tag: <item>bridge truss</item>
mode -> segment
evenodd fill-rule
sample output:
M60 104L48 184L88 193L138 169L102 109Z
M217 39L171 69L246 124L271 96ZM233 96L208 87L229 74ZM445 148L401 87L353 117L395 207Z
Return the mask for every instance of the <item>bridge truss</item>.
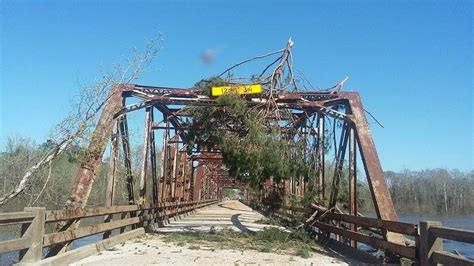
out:
M113 205L119 139L124 156L123 163L126 169L128 198L130 204L145 204L147 192L147 182L152 182L151 196L153 203L209 199L218 197L224 187L240 187L248 196L249 186L227 175L219 149L200 150L195 147L187 147L185 141L189 128L186 128L187 108L191 106L217 106L216 99L197 93L191 89L182 89L124 84L114 87L106 104L90 143L87 156L76 175L66 208L74 209L85 205L92 186L95 173L105 150L108 140L111 140L111 155L108 175L107 196L107 205ZM360 156L370 189L375 209L379 219L396 221L398 218L388 190L359 94L355 92L317 92L276 93L273 98L279 110L288 110L290 115L281 119L287 122L282 125L282 132L293 138L302 138L306 144L304 152L315 154L314 168L318 175L312 180L304 180L298 177L293 177L281 184L267 184L266 191L273 186L282 187L286 195L304 196L310 186L317 188L316 204L326 208L335 208L340 179L347 178L349 182L349 213L357 216L357 156ZM127 114L144 110L146 114L144 123L145 133L143 148L143 161L141 167L139 198L135 198L131 165L130 145L127 120ZM335 169L333 173L326 173L325 161L327 140L330 131L327 124L330 120L340 123L340 127L333 126L333 133L335 150ZM257 107L266 101L267 95L262 95L258 98L246 98L248 104ZM397 234L386 232L385 237L396 242L403 241ZM157 154L157 134L162 133L161 153ZM155 121L155 112L161 112L162 121ZM332 175L331 185L326 180L328 175ZM131 98L135 98L135 103L126 105ZM343 176L342 172L347 172L347 176ZM151 174L147 169L150 164ZM349 171L342 171L345 166Z

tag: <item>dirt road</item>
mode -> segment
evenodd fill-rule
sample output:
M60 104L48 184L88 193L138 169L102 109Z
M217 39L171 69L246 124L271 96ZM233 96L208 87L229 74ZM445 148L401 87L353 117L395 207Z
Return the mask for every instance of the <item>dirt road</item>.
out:
M149 233L141 237L129 240L111 249L79 261L72 265L149 265L153 264L166 265L325 265L329 264L336 265L347 265L347 261L338 255L323 249L311 253L309 259L291 255L259 252L254 250L231 250L219 248L218 243L198 247L190 244L180 245L165 242L164 237L167 233L178 232L208 231L212 228L216 229L227 228L240 232L260 230L269 225L255 223L265 217L238 201L226 201L202 209L191 215L170 223L164 227L158 229L156 233Z

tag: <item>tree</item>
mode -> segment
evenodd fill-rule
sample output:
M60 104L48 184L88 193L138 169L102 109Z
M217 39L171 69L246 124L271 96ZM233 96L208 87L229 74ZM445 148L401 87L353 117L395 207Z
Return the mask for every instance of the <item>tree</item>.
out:
M74 143L79 144L91 138L91 130L94 126L97 120L97 116L113 92L113 88L118 84L129 83L140 76L141 72L152 62L160 49L161 37L159 36L148 41L143 52L139 52L135 50L133 56L123 65L117 65L113 71L106 73L102 73L102 79L89 86L82 88L80 96L76 102L72 104L74 107L70 114L56 126L47 142L42 147L43 151L41 155L32 166L28 165L19 171L23 175L18 180L16 185L0 199L0 207L23 192L33 181L39 177L35 176L45 167L49 168L48 173L51 173L51 168L55 160Z

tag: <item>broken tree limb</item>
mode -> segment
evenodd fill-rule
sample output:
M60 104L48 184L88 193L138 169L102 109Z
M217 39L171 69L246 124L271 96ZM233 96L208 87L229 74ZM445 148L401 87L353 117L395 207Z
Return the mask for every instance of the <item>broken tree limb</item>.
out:
M119 86L114 86L110 92L108 100L105 104L104 109L98 121L96 129L93 133L91 141L88 146L87 152L77 172L72 185L70 196L65 205L65 209L75 209L84 207L88 199L99 163L101 162L104 151L109 138L112 132L115 121L114 114L122 108L122 88Z
M89 114L86 118L73 133L68 134L61 142L56 145L45 154L42 159L29 169L22 177L18 185L4 197L0 198L0 206L5 204L12 199L19 195L26 187L32 175L33 175L40 169L45 165L50 163L68 147L78 136L82 135L87 128L88 123L92 120L106 102L105 100L103 103L99 104L98 108Z
M231 66L218 75L218 77L220 77L224 75L224 74L237 67L241 65L257 59L259 59L271 56L285 51L285 49L281 49L279 50L262 55L254 57L248 59Z

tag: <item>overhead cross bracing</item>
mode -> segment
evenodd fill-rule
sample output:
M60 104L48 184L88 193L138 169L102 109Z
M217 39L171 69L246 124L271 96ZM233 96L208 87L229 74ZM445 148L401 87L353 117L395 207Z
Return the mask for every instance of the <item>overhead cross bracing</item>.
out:
M77 209L86 204L94 177L110 136L112 136L112 155L108 178L107 202L113 203L115 185L115 169L118 163L118 150L122 155L122 163L126 170L127 190L129 204L145 204L147 199L147 183L152 183L151 199L153 204L164 202L183 202L191 200L212 199L220 196L223 188L230 185L229 180L238 178L230 176L220 147L214 143L198 144L187 142L192 128L198 136L204 129L194 128L190 110L197 107L222 108L217 97L210 96L198 83L195 87L186 89L128 84L120 84L113 87L90 143L85 158L75 178L66 209ZM231 184L241 189L248 198L261 201L275 192L288 202L290 196L303 198L314 193L312 204L331 211L338 209L337 201L341 179L347 178L349 185L348 213L357 217L357 162L361 161L370 189L375 210L379 219L394 221L399 220L387 187L362 103L358 93L341 91L347 77L333 87L325 91L311 91L299 89L294 77L291 48L294 44L290 38L285 49L246 60L225 70L219 77L245 63L280 53L276 60L265 68L254 82L264 87L261 93L240 96L247 106L263 115L266 122L278 128L279 136L295 154L301 154L304 161L312 171L311 179L300 176L284 176L282 182L266 177L263 190L256 193L250 189L250 184L244 180L237 180ZM135 193L133 183L136 178L131 171L131 156L127 114L145 110L144 135L139 193ZM242 124L229 121L219 121L218 127L223 132L236 132L242 135ZM392 242L401 244L405 241L400 234L384 231L383 237ZM335 168L329 173L325 163L332 160ZM230 78L224 84L239 85ZM161 143L157 142L156 133L162 133ZM274 69L268 76L263 74L274 65ZM162 120L155 119L155 112L161 113ZM334 155L326 153L330 145ZM127 103L130 98L135 99L131 105ZM156 147L161 148L158 155Z
M114 109L113 119L102 119L105 115L109 118L111 114L104 112L97 128L98 133L111 132L116 124L124 144L124 152L127 153L127 113L145 109L147 116L145 123L146 132L144 153L150 160L154 170L158 155L162 160L161 173L152 170L153 194L154 202L186 200L215 197L220 194L219 179L228 179L218 149L206 151L192 149L191 153L187 152L185 140L187 132L186 124L187 106L217 106L216 99L208 96L195 93L192 89L182 89L125 84L116 86L115 91L121 96L115 101L109 101L104 110L108 110L110 106L122 106ZM346 160L350 166L349 177L351 188L350 210L352 214L357 215L356 188L357 172L356 159L357 147L371 191L375 209L379 218L394 221L398 220L385 180L359 94L355 92L315 92L276 93L272 95L279 110L290 110L289 117L280 116L286 123L282 125L282 132L307 139L307 150L319 149L315 167L318 172L318 178L315 185L319 188L318 198L322 204L328 201L330 207L335 205L340 171L334 173L333 184L326 184L324 162L325 124L326 118L335 119L342 122L336 165L339 170ZM303 195L307 189L308 184L293 178L284 184L289 193ZM163 135L161 155L155 154L154 149L155 131L162 131ZM248 105L264 107L267 95L263 94L258 97L246 98ZM138 98L141 102L129 105L124 105L129 97ZM155 111L161 112L163 120L158 122L153 119ZM143 190L147 177L143 169L140 183ZM332 187L331 195L324 195L327 185ZM76 183L86 183L83 179L90 179L90 176L81 176L82 181L76 179ZM76 193L70 198L81 200L81 193ZM130 191L129 196L130 202L137 202ZM107 140L106 134L96 134L103 137L102 142ZM144 191L141 191L139 202L143 201ZM240 184L243 190L248 189L244 184ZM232 130L231 124L228 130Z

